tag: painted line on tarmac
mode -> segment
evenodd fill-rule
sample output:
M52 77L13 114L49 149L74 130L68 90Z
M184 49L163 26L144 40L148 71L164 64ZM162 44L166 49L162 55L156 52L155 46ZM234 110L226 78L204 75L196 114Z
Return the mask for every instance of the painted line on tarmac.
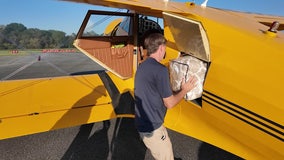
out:
M12 77L21 71L35 63L37 61L33 61L19 68L5 77L0 80L6 80Z

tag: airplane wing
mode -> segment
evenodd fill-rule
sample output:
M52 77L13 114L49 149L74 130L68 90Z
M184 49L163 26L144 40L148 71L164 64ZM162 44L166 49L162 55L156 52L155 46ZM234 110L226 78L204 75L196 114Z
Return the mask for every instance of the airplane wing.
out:
M2 81L0 84L0 131L0 140L20 136L63 128L73 126L101 121L119 117L120 113L127 117L125 107L127 103L131 102L127 97L130 97L130 92L125 92L120 95L119 90L113 86L111 79L115 79L115 76L111 77L104 72L98 74L84 75L79 75L60 77L37 78L33 79L16 80ZM123 102L123 111L121 108L122 103L121 99L127 98L127 102ZM128 116L133 117L130 111ZM112 92L108 91L112 88ZM125 88L120 85L119 87Z
M228 23L238 23L233 21L235 20L228 21L228 17L223 13L233 14L237 16L241 16L250 20L254 20L266 26L270 26L274 21L278 21L280 24L278 30L284 30L284 16L277 16L260 14L252 13L240 12L208 7L206 7L206 11L202 7L191 2L176 2L160 0L154 0L156 1L148 0L131 1L127 0L103 0L99 1L95 0L87 0L89 1L81 0L62 0L67 1L75 2L84 3L109 7L122 8L131 10L135 10L138 13L146 15L152 15L158 17L162 17L162 12L169 12L183 14L194 14L195 16L199 16L206 17L212 19L226 19L225 22ZM220 12L216 12L217 9Z
M228 9L228 13L229 12L240 15L241 16L248 17L254 19L260 23L265 25L267 26L271 26L271 24L275 21L279 22L279 24L280 24L278 29L279 31L284 30L284 17L282 16L268 15L253 13L244 12L230 11Z

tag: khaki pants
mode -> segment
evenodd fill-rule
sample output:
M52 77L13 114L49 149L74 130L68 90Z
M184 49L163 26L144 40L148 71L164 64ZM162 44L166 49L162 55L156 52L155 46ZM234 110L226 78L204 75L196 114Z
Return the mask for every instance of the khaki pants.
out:
M140 132L140 136L142 139L147 148L149 149L153 157L157 160L174 160L173 152L172 148L172 144L167 132L166 128L162 125L162 126L152 132L148 133L149 132Z

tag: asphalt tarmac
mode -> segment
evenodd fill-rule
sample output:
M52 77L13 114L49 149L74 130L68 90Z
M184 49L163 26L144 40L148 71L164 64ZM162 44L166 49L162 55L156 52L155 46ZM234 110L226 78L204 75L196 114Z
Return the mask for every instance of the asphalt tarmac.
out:
M0 140L0 160L153 160L151 155L142 142L134 126L134 122L132 118L120 118L107 121L83 125L30 135L8 139ZM44 53L42 54L31 54L15 56L0 56L0 81L19 79L49 77L82 74L92 74L104 69L100 66L81 53ZM206 143L170 130L168 130L173 146L174 154L176 159L189 160L241 160L241 158Z

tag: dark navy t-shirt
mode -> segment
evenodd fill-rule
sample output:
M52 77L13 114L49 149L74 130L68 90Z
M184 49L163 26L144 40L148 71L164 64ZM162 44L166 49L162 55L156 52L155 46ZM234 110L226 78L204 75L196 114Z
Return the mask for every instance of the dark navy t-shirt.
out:
M134 91L135 97L135 123L137 128L139 132L150 132L158 128L163 124L165 115L167 110L163 102L163 98L166 98L172 95L172 91L170 86L169 73L167 68L163 65L158 62L153 58L149 57L143 63L139 65L135 77L135 87Z

